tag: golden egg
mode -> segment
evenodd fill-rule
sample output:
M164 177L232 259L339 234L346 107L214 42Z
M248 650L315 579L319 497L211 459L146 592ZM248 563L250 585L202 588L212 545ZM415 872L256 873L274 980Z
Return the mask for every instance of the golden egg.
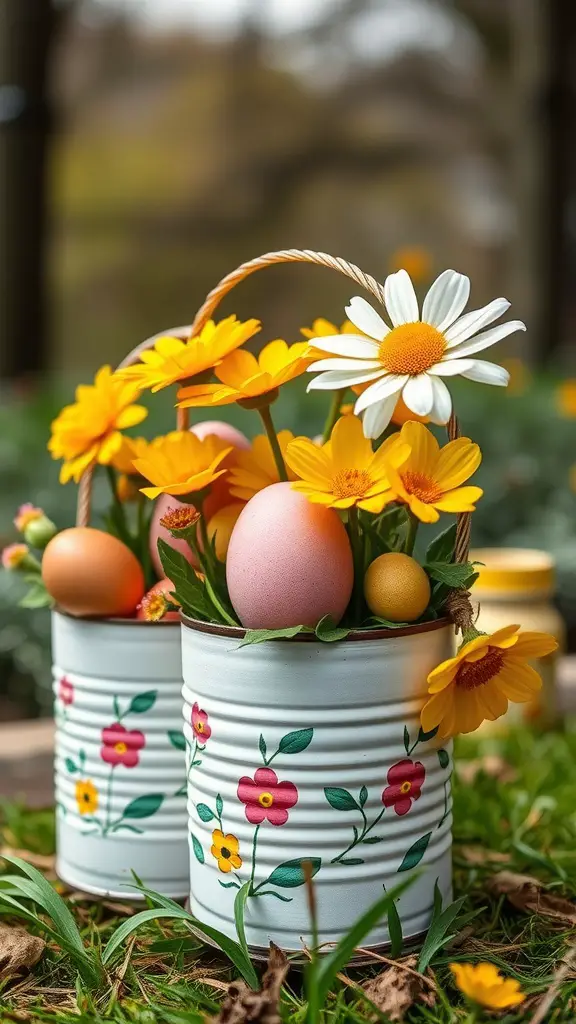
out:
M414 558L402 553L391 552L383 554L374 560L367 569L364 580L364 595L369 608L374 615L392 622L413 622L421 616L429 604L431 593L429 578L424 570Z

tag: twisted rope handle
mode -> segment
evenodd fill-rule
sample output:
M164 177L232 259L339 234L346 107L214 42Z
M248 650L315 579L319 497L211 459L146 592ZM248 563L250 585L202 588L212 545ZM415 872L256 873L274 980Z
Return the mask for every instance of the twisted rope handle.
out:
M376 279L362 271L359 267L343 259L325 253L308 250L288 249L268 253L244 263L224 277L209 293L196 315L190 328L182 328L157 334L140 344L124 359L119 368L135 364L142 352L152 347L158 337L167 334L183 338L196 336L211 318L222 300L233 288L255 272L277 264L292 263L308 263L334 270L351 279L375 297L380 305L384 305L384 288ZM458 515L455 548L455 562L464 562L468 559L471 523L471 513L462 513ZM78 501L77 525L84 526L89 523L92 475L94 467L90 467L81 478ZM448 438L452 441L460 436L458 421L453 412L447 425ZM188 410L178 409L177 425L179 429L188 429Z

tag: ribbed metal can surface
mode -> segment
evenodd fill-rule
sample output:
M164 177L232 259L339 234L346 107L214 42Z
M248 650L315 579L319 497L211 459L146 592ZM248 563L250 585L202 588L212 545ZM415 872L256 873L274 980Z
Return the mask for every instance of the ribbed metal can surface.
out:
M131 887L134 871L147 886L175 899L186 896L188 889L188 865L184 739L181 726L181 671L179 624L113 620L95 621L76 619L54 611L52 632L56 735L55 779L57 812L57 873L61 879L77 889L124 900L143 898Z
M272 940L286 950L298 950L312 942L303 863L309 861L313 870L321 943L336 942L384 892L413 873L416 878L396 902L405 941L421 936L430 924L436 882L445 901L451 896L451 747L423 734L419 722L429 672L453 652L453 628L447 623L433 623L377 638L328 643L299 638L240 647L241 639L186 621L182 628L184 726L187 748L188 802L192 910L200 920L234 936L234 898L241 885L250 884L245 913L247 941L253 948L264 949ZM385 920L371 934L364 945L375 947L390 942Z

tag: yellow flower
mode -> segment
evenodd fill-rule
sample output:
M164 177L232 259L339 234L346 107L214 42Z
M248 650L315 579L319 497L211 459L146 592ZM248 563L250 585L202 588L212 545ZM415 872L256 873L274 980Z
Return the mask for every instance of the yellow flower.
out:
M239 855L239 840L232 834L225 834L219 829L215 829L212 834L213 845L211 847L211 854L217 861L219 870L224 873L228 873L233 870L238 870L242 865L242 860Z
M153 349L141 353L140 362L116 372L119 377L133 381L142 389L146 388L156 392L172 384L208 371L218 364L230 353L255 335L261 328L260 321L253 319L243 322L233 315L217 323L210 319L198 335L186 341L170 336L158 337Z
M208 536L211 541L215 537L215 550L218 560L223 562L225 561L228 548L233 529L244 507L244 503L240 502L236 502L225 506L218 510L207 523L207 530Z
M60 472L60 482L65 483L72 479L78 483L86 468L94 462L108 466L122 445L122 430L139 424L147 415L147 410L142 406L132 404L141 391L136 385L116 378L109 366L104 366L97 372L93 385L80 385L76 391L76 402L64 408L52 424L52 435L47 446L53 458L65 460Z
M449 965L458 987L462 993L474 1002L484 1007L495 1010L511 1008L520 1004L524 1001L525 997L520 990L520 985L516 980L503 977L494 965L483 962L476 965L453 963Z
M431 672L427 679L430 697L421 712L422 729L427 732L439 727L439 736L443 738L476 730L485 719L493 721L506 713L509 701L520 703L531 701L542 686L540 676L528 663L528 659L544 657L557 649L558 645L555 639L547 633L535 632L520 633L519 625L509 625L490 635L480 634L464 643L455 657L448 659Z
M389 272L393 273L401 269L406 270L413 282L418 283L425 281L430 277L432 270L432 259L430 254L425 248L417 246L401 247L393 253L389 263Z
M300 480L292 485L295 490L305 494L311 502L342 509L356 506L378 514L391 498L390 486L387 473L388 464L399 465L410 455L408 446L388 439L375 454L370 441L364 437L361 420L354 416L344 416L338 420L332 431L330 440L320 448L307 438L299 437L288 444L285 457L287 463Z
M150 446L155 444L155 441L150 442L142 437L133 438L127 437L122 437L122 442L120 448L115 454L111 463L118 472L125 475L139 475L134 467L134 459L146 458Z
M81 780L76 782L75 787L75 797L80 815L91 814L97 811L99 802L98 791L91 780Z
M229 475L230 493L235 497L248 501L258 492L266 487L279 482L280 478L269 440L266 435L258 435L253 441L250 449L238 451L236 458L236 465L230 469ZM293 440L293 433L288 430L282 430L277 434L278 442L285 462L287 445ZM297 480L296 474L287 466L288 475L290 480Z
M568 418L572 418L576 417L576 379L567 379L557 388L557 400L558 410L563 417Z
M277 397L277 388L302 374L315 356L307 356L309 346L304 342L288 346L284 340L278 339L267 344L256 358L251 352L240 350L232 353L216 367L215 374L220 383L199 384L181 388L178 393L178 407L183 408L205 406L217 407L240 401L249 401L268 394L270 403Z
M324 318L318 318L313 321L312 327L304 327L300 329L300 333L307 339L311 339L317 337L322 337L332 336L339 333L357 333L357 330L351 322L347 318L339 328L334 323Z
M161 492L176 496L192 494L202 491L226 472L220 465L233 448L214 435L208 435L203 441L190 431L173 431L165 436L155 440L154 444L149 446L147 454L144 458L135 460L134 465L138 473L154 485L140 489L147 497L156 498Z
M452 513L475 510L475 503L484 493L478 486L459 486L474 473L481 461L480 448L468 438L463 437L448 443L441 449L433 434L421 423L410 421L404 424L400 432L392 436L391 440L397 439L405 442L411 449L409 457L399 468L392 463L388 468L388 475L395 500L406 503L414 515L423 522L433 523L439 520L441 511Z

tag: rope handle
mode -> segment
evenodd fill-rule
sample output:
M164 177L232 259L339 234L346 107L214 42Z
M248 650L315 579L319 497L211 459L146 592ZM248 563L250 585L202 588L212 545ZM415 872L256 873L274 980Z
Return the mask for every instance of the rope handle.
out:
M184 339L196 336L211 318L222 300L233 288L255 272L277 264L292 263L308 263L334 270L349 278L372 295L380 305L385 306L383 285L355 265L343 259L321 252L296 249L288 249L268 253L244 263L228 274L210 291L190 327L183 327L156 334L133 349L118 368L135 364L139 360L141 353L153 347L158 338L167 334ZM464 562L468 561L471 525L471 513L459 513L457 520L455 551L455 562ZM80 483L77 513L77 526L85 526L89 523L93 470L93 465L85 471ZM459 423L453 412L447 426L448 440L454 440L460 436ZM188 410L179 408L177 418L178 429L188 429Z

